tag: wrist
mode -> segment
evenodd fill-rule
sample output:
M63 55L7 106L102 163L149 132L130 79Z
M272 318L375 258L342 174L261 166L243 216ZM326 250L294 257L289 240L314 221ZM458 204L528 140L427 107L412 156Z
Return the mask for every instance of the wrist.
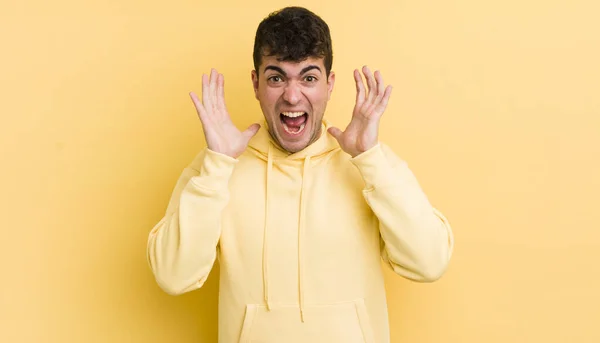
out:
M380 144L379 143L378 141L374 141L374 142L368 144L364 144L357 148L354 152L350 154L353 157L351 158L356 158L365 153L371 150Z

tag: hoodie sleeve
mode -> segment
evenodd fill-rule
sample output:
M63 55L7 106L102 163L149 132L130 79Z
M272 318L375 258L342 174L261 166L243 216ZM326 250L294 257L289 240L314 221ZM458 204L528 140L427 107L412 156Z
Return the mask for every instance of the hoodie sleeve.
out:
M431 282L440 278L446 271L453 251L454 241L452 230L447 220L441 212L432 207L406 162L397 157L389 147L380 143L369 150L351 159L359 171L365 183L364 196L379 222L379 226L382 258L396 273L411 280L422 282Z
M149 235L147 243L147 260L158 284L167 294L178 295L200 288L206 280L216 259L221 230L221 214L229 199L228 183L237 160L225 155L206 149L197 155L190 165L184 169L176 184L163 218L154 226Z

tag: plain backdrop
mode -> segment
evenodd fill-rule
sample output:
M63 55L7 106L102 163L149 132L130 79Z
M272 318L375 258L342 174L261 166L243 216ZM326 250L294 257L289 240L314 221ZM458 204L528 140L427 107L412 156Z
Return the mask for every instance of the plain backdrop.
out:
M268 13L291 3L309 7L330 23L334 45L334 69L338 78L326 116L342 128L349 122L355 98L352 71L365 65L378 70L395 89L381 125L381 138L407 161L434 205L448 217L456 235L455 253L446 276L434 284L416 284L386 272L392 343L600 342L600 213L598 209L600 189L600 4L596 1L455 0L451 1L285 1L98 0L3 0L0 4L0 342L37 342L170 342L187 343L216 342L218 266L202 289L174 298L159 290L145 260L147 234L163 215L172 190L181 171L204 145L201 126L187 92L201 92L201 76L214 67L225 75L227 105L236 124L242 128L262 118L251 84L252 50L256 26Z

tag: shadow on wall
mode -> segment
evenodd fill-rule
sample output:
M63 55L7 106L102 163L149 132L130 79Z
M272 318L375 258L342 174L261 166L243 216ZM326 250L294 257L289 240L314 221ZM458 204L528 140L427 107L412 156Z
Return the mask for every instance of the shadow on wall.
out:
M137 301L146 302L140 308L146 308L148 313L139 314L146 320L135 322L141 325L138 330L145 331L152 331L153 342L203 343L217 342L218 316L218 302L220 269L217 261L204 285L200 289L177 296L168 295L159 288L149 268L141 270L145 275L135 279L144 284L132 285L132 290L146 289L145 295L137 295ZM136 269L140 270L138 262Z
M58 320L59 325L66 326L56 333L61 341L72 339L89 342L200 343L216 342L218 325L218 293L220 269L217 262L203 287L197 290L177 296L168 295L157 284L146 260L146 240L149 229L145 226L141 226L137 229L131 230L129 238L125 233L121 238L111 234L108 238L113 244L101 242L102 248L94 249L88 256L89 260L76 272L77 276L73 284L61 286L64 291L63 313L74 314ZM117 231L126 232L125 227L121 227Z
M220 269L217 261L207 280L200 289L177 296L168 295L159 288L154 279L150 270L146 271L148 277L140 278L147 283L139 288L150 286L150 291L146 294L145 301L153 303L145 306L153 312L146 315L148 324L146 328L156 332L157 338L156 342L200 343L217 342L219 282Z
M219 278L220 272L218 263L216 263L207 280L203 286L199 289L176 297L170 296L158 289L159 294L152 292L149 296L149 300L155 302L152 307L154 309L152 316L162 318L151 325L162 325L157 331L162 335L170 333L178 337L177 342L201 343L206 342L216 342L218 337L217 334L218 324L217 320L218 316L218 310ZM161 342L173 342L172 337L165 337ZM169 326L163 326L167 322Z

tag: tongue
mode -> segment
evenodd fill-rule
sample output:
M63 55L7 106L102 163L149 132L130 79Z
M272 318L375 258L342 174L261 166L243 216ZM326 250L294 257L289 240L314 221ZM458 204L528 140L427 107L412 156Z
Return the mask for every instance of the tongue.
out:
M288 128L299 129L300 127L306 120L307 115L305 114L300 116L292 118L282 115L282 119Z

